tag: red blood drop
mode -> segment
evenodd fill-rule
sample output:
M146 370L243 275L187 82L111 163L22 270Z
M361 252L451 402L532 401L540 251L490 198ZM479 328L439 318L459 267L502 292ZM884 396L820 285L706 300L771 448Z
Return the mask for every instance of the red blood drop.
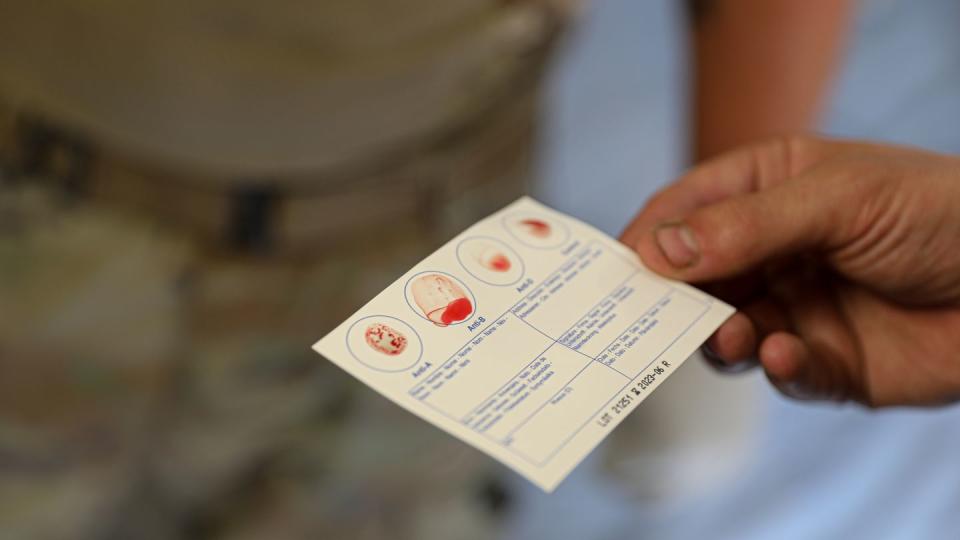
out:
M497 255L491 259L489 263L490 267L494 270L504 272L509 270L511 266L511 262L506 256L502 255Z
M549 224L541 220L535 219L526 219L521 221L521 224L526 225L529 229L530 234L539 237L544 238L550 235L551 231L551 228Z
M441 320L443 324L448 325L466 319L473 311L472 303L467 298L459 298L450 302L445 309L441 316Z

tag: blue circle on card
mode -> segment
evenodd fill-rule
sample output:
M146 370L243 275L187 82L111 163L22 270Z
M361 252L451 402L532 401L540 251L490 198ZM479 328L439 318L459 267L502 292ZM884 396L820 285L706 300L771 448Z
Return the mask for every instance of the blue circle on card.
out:
M400 372L408 370L420 362L423 354L423 343L421 337L412 326L398 318L386 315L370 315L357 320L348 329L345 337L346 347L355 360L369 368L383 372ZM404 333L409 333L408 346L415 346L398 356L387 355L370 346L366 338L366 330L374 324L381 324L406 337Z
M465 271L480 282L493 286L512 286L521 280L525 273L524 261L516 251L503 241L493 237L485 236L476 236L462 239L456 247L456 253L458 260ZM501 274L494 270L486 268L480 260L482 255L467 253L474 246L483 249L482 243L493 246L502 251L511 264L516 266L516 270L511 266L509 274ZM498 276L504 279L497 280Z
M417 273L410 277L405 284L404 291L405 300L412 311L420 317L441 328L458 325L469 321L473 315L478 312L478 304L472 290L460 279L453 275L446 272L435 270L430 270ZM464 293L469 296L472 306L472 311L462 320L445 325L438 324L432 320L417 306L415 301L411 301L411 285L416 278L430 274L441 275L451 280L463 289Z
M556 219L534 212L516 212L505 215L501 220L501 224L513 237L526 246L537 249L554 249L563 245L570 238L570 232L566 225Z

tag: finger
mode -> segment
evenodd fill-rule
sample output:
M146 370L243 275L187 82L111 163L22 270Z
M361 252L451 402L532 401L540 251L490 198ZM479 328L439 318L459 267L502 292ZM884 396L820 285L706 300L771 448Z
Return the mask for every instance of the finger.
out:
M757 334L753 322L743 313L737 312L721 325L717 330L706 342L707 354L724 363L730 365L749 360L754 357L758 343Z
M621 234L621 241L632 247L657 223L667 220L676 220L696 209L731 197L756 191L802 173L814 163L825 150L826 143L816 141L812 139L783 137L750 145L709 160L694 168L675 182L654 196Z
M749 272L730 279L699 284L702 290L733 305L740 306L745 305L765 295L765 287L764 276L758 272Z
M777 332L765 338L761 344L758 356L765 373L772 385L785 395L792 398L805 400L817 398L817 393L807 385L803 375L809 370L812 354L807 345L797 336L788 332Z
M712 351L706 343L700 348L706 363L719 372L725 374L737 374L751 370L759 365L759 360L755 357L737 361L732 363L722 358Z
M774 332L787 330L789 326L788 317L778 305L770 298L761 298L744 307L724 323L707 341L703 347L703 353L712 366L724 372L730 372L732 367L741 366L736 372L742 371L757 364L757 351L759 343L768 335Z
M813 250L827 251L839 248L856 239L858 218L866 184L836 181L832 176L837 172L829 170L812 170L806 175L759 192L736 196L693 211L679 222L662 223L640 239L636 249L644 263L652 270L671 278L693 282L724 280L756 268L761 264L785 256Z
M741 312L745 314L751 321L756 331L758 338L757 345L765 337L775 332L791 330L791 326L790 317L779 303L773 298L769 296L765 296L756 300L741 308Z
M804 396L835 400L860 399L858 379L858 349L833 296L831 284L822 277L800 270L771 284L771 293L777 296L790 319L792 329L791 333L804 343L805 361L798 369L792 381L794 394L799 389ZM772 341L776 346L780 339Z
M786 332L777 332L767 337L761 344L759 355L760 362L768 379L775 388L787 397L804 401L817 400L841 400L834 392L832 387L824 383L820 370L822 359L818 352L814 351L806 341L794 334Z

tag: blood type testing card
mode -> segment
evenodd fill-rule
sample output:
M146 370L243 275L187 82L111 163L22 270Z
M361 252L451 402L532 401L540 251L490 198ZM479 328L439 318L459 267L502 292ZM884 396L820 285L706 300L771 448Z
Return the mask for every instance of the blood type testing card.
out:
M524 197L471 227L426 258L313 346L315 350L366 384L408 410L497 459L549 492L631 411L691 355L734 310L730 306L687 285L665 279L648 271L630 249L590 226L529 199Z

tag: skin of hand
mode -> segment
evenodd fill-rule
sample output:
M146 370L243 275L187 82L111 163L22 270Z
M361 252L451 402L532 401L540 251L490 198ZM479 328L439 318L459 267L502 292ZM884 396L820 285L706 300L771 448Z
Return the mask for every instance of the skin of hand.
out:
M706 345L731 366L757 358L771 383L786 395L801 399L854 400L870 407L938 405L960 400L960 159L906 148L800 137L781 137L732 151L701 164L653 197L623 233L621 241L636 250L649 269L671 278L694 283L739 307L739 311L721 326Z

